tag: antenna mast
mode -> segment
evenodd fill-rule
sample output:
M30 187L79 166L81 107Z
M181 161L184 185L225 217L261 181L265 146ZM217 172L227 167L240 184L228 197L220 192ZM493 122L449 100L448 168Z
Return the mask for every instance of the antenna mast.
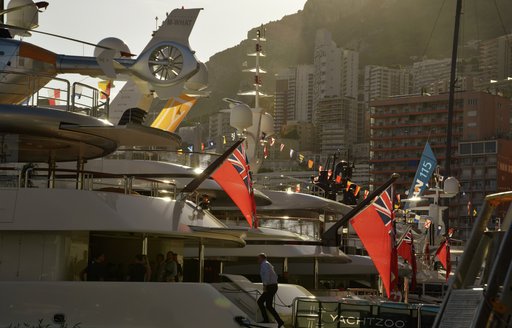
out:
M447 130L446 151L445 162L444 175L448 178L451 174L452 140L453 129L452 124L453 124L455 87L457 81L456 74L457 59L458 45L459 33L460 21L462 6L462 0L457 0L456 8L455 21L452 49L451 68L450 76L449 95L448 111Z

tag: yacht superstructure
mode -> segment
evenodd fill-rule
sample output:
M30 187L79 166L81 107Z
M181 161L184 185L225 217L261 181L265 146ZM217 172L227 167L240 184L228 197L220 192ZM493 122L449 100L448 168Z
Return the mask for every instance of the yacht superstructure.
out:
M128 282L126 272L138 256L146 257L146 265L160 253L182 254L185 247L196 248L198 261L194 267L184 266L185 270L195 271L196 282L202 282L204 275L204 252L207 247L243 247L246 229L230 229L212 215L184 197L169 197L158 194L159 190L175 191L175 185L167 181L129 174L85 170L87 161L107 156L121 147L158 147L171 151L179 147L181 141L178 135L144 126L128 119L124 124L113 125L109 121L109 95L95 88L57 78L58 90L50 83L51 97L39 90L55 77L41 72L62 65L67 60L69 72L107 76L127 74L144 86L153 86L160 96L169 96L186 88L186 82L202 67L191 54L178 65L177 54L187 57L189 34L199 10L177 9L169 15L139 59L126 65L131 60L115 57L126 53L125 49L113 49L110 45L99 44L100 53L95 57L68 57L54 54L44 49L11 38L10 32L20 32L15 27L3 31L0 41L0 174L0 287L3 296L0 305L0 326L111 327L167 326L196 327L211 325L222 327L240 327L240 321L251 322L241 310L210 285L200 283ZM36 13L40 6L29 1L18 1L7 12L28 9ZM185 27L168 30L180 17L192 22ZM91 271L85 269L94 263L103 269L93 277ZM133 188L141 181L147 187L145 192L138 192ZM147 56L152 57L144 68L141 63ZM30 30L33 26L19 26L21 31ZM126 108L129 118L136 110ZM201 307L201 316L195 315L197 307ZM172 67L177 73L164 72ZM70 164L65 168L59 166L63 162ZM152 76L146 76L140 72L150 72ZM152 49L158 47L154 57Z

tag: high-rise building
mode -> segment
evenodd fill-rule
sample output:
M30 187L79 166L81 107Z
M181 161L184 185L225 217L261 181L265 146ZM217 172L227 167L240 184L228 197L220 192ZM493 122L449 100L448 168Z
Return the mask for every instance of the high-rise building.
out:
M281 132L281 137L286 138L292 138L299 141L299 143L296 149L298 151L315 151L317 147L316 142L316 133L315 126L311 123L294 121L290 121L282 127Z
M317 31L315 40L314 59L314 106L316 109L316 104L321 100L328 97L341 97L342 55L342 49L337 47L337 46L332 40L331 33L326 30L322 29Z
M296 67L285 69L276 75L276 85L274 103L274 130L278 134L284 125L291 121L296 121L310 123L312 122L313 104L313 76L314 70L312 65L300 65Z
M491 80L505 80L510 77L512 78L512 34L511 34L484 41L481 42L479 46L479 67L480 71L479 78L482 83L487 83Z
M321 153L328 154L340 151L346 149L351 145L355 143L357 138L357 120L358 100L347 97L331 97L321 100L317 105L316 113L317 119L317 128Z
M295 95L296 91L295 87L296 83L295 78L295 70L291 68L282 71L276 74L276 82L274 102L274 130L276 134L279 134L282 126L286 125L287 121L294 119L295 99Z
M295 120L301 122L312 123L313 107L313 94L314 72L314 65L298 65L296 68L296 81L295 104Z
M364 99L367 103L371 100L379 99L397 95L406 95L412 93L412 77L408 69L398 68L394 68L372 65L366 65L364 71Z
M341 53L342 57L341 84L341 95L345 97L349 97L357 99L358 95L359 59L359 53L353 50L343 49Z
M358 126L363 126L362 118L358 116L358 93L359 55L357 51L339 48L333 41L331 33L324 29L319 29L316 34L314 54L314 77L313 100L313 122L316 126L320 149L323 154L335 152L345 148L357 140Z
M412 69L413 79L413 93L419 93L428 90L432 85L441 80L448 80L450 76L451 65L451 61L450 57L445 59L430 59L417 62L413 63Z
M359 52L340 48L333 42L331 33L324 29L319 29L316 34L314 54L314 77L313 100L313 120L316 124L318 110L318 106L321 101L325 99L350 97L349 98L357 99L358 93Z
M422 152L426 142L429 141L441 167L445 165L446 137L448 102L448 94L431 96L415 96L388 98L371 102L371 139L370 154L371 174L373 185L379 185L386 181L394 171L401 175L399 182L399 191L403 191L409 188L415 173ZM510 116L511 100L507 98L482 92L471 91L456 93L454 110L452 151L455 155L459 141L470 141L504 137L510 130L509 120ZM457 157L453 156L453 173L457 178Z
M215 114L209 115L209 126L208 140L214 142L215 148L218 151L222 151L229 146L227 142L224 145L224 137L226 140L231 140L231 134L237 130L230 126L230 112L221 111Z
M368 143L370 134L370 117L369 113L370 113L368 104L363 101L358 101L357 106L357 116L356 114L357 123L356 142L361 143Z
M469 239L473 223L483 203L485 195L498 192L508 191L512 189L512 140L498 139L492 139L488 140L483 140L464 142L460 142L457 149L458 167L459 172L458 177L461 187L461 193L452 200L450 210L450 226L456 226L457 230L455 238L465 240ZM499 227L500 221L497 217L495 224ZM497 213L498 218L501 213Z

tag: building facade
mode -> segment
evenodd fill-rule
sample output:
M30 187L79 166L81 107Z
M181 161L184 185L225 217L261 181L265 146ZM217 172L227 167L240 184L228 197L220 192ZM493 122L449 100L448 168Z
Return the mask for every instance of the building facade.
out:
M317 119L318 107L321 101L328 99L339 98L351 98L358 99L359 59L359 53L356 51L340 48L332 41L331 33L323 29L319 29L316 35L314 53L314 76L313 99L313 122L317 124Z
M480 42L479 49L479 66L480 72L479 76L481 82L486 83L490 82L490 80L505 80L512 77L512 34L509 34L496 38Z
M357 122L358 100L347 97L333 97L331 98L326 98L320 101L317 106L317 124L318 138L320 146L320 150L322 154L331 154L345 149L357 141Z
M413 63L412 67L413 81L413 93L421 93L425 92L432 87L432 85L439 81L444 80L449 80L451 67L451 58L447 58L443 59L430 59L417 62Z
M430 142L439 164L443 168L446 149L446 121L448 109L448 94L431 96L414 96L390 98L371 102L371 121L370 154L371 174L372 184L377 186L386 181L393 172L401 174L398 191L402 192L410 187L422 152L426 141ZM457 92L454 109L452 153L456 154L459 141L483 140L493 138L502 138L510 132L510 115L511 101L507 98L482 92ZM457 157L453 156L452 171L456 178L458 173L456 169Z
M216 151L221 152L229 146L227 141L231 139L231 134L237 131L236 129L230 126L230 111L225 112L221 111L221 112L216 113L209 116L209 124L208 126L209 130L208 137L208 141L213 141L214 147ZM224 137L226 139L226 143L224 143Z
M364 99L367 103L371 100L375 100L397 95L406 95L412 93L412 76L409 69L398 68L394 68L372 65L367 65L364 69Z
M274 103L274 131L279 134L281 129L291 121L295 121L308 123L312 123L313 107L313 91L314 69L312 65L299 65L299 66L287 69L282 71L276 75L276 85Z
M301 122L312 123L313 107L313 94L314 72L314 65L298 65L295 70L296 87L295 96L295 120Z
M276 74L276 82L274 102L274 133L279 134L281 129L286 123L289 120L294 120L296 84L295 77L295 73L294 69L290 68L282 71Z
M473 223L477 214L480 210L486 195L494 193L512 190L512 140L500 139L492 139L488 140L466 141L458 144L457 154L458 162L458 177L461 187L461 193L452 201L452 205L450 209L450 225L457 227L456 237L465 240L469 239ZM500 225L499 210L498 216L495 220L496 225Z

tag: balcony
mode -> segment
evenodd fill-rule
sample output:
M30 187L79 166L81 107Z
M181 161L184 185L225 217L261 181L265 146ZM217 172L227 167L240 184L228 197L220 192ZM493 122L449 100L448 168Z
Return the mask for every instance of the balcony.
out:
M439 137L446 137L446 132L443 133L429 134L428 133L424 134L418 134L410 133L406 135L400 134L402 135L379 135L371 136L370 139L371 141L380 140L403 140L404 138L411 139L423 139ZM454 138L456 138L462 136L462 133L453 133Z
M372 123L370 127L372 130L389 129L395 129L398 127L402 128L405 127L411 127L434 126L445 126L447 122L441 121L434 121L422 123L413 123L405 124L398 122L394 121L396 122L389 122L381 123L383 122L376 123ZM462 125L462 121L458 120L454 120L453 123L455 129L458 127L455 125Z
M425 115L446 114L449 112L446 110L441 110L419 111L415 110L413 111L409 111L405 110L407 111L401 111L384 114L377 113L372 113L369 118L379 118L398 117L402 117L406 115L408 116ZM453 111L462 113L464 111L461 109L457 109Z

